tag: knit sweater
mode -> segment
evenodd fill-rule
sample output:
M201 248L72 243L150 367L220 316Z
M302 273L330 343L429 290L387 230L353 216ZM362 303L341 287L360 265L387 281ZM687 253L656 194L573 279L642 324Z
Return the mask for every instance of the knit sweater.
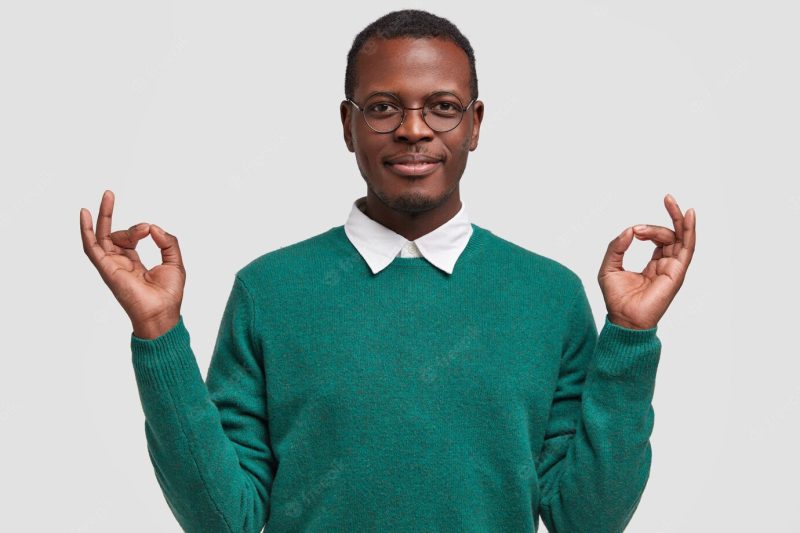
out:
M472 224L474 232L450 276L421 258L396 257L386 269L373 275L340 226L258 257L236 272L204 383L182 314L176 326L153 340L131 336L132 361L144 415L147 449L161 490L178 523L188 532L279 532L536 532L540 517L551 533L622 532L638 505L649 476L654 412L651 404L661 347L655 329L629 330L606 319L599 337L582 281L570 269Z

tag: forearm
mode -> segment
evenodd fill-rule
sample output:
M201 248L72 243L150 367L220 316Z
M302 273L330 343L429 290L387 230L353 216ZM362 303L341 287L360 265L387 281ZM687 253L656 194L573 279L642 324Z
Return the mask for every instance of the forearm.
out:
M211 401L190 346L188 334L181 319L176 326L155 339L139 339L134 335L131 340L133 365L145 418L145 431L148 450L159 484L174 515L184 530L190 532L259 532L265 521L267 493L256 488L268 482L266 471L259 475L261 483L255 483L252 475L243 469L233 444L224 431L217 406Z
M625 528L638 504L649 476L652 451L649 440L654 422L652 400L661 345L654 328L649 330L635 330L619 327L607 321L598 339L586 377L580 411L580 418L574 437L562 440L567 453L560 462L553 464L548 476L551 485L544 487L540 512L553 533L580 531L605 532L620 532ZM546 463L549 458L543 457L541 462Z

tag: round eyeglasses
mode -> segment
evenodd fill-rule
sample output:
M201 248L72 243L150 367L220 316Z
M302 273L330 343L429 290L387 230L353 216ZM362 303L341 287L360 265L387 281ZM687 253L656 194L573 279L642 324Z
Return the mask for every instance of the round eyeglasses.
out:
M423 107L412 108L403 106L397 97L390 93L379 92L374 94L369 97L363 107L347 97L346 100L353 104L362 114L367 125L373 130L379 133L391 133L400 127L404 122L406 110L415 110L422 109L423 120L433 130L440 133L450 131L457 127L460 123L466 110L474 103L476 99L472 99L465 108L457 96L449 92L438 92L430 95L425 101Z

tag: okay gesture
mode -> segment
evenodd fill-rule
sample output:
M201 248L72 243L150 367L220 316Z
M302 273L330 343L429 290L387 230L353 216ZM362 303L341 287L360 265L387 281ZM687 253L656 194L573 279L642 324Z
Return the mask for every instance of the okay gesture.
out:
M656 225L639 225L627 228L617 237L610 242L598 274L598 279L607 309L609 321L617 325L632 329L647 329L655 327L682 285L695 248L695 210L691 208L682 213L675 199L669 193L664 200L665 206L673 221L674 230ZM628 249L634 236L639 239L652 241L657 245L651 259L641 273L623 270L623 255Z

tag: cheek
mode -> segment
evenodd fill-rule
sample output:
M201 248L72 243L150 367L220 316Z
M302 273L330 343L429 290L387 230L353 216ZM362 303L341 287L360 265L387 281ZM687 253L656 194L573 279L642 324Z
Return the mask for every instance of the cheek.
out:
M455 152L453 155L457 158L461 158L465 157L468 153L471 142L471 138L469 135L465 135L458 143L455 147Z
M374 154L375 150L367 145L362 144L358 150L359 158L361 162L364 167L375 167L377 159Z
M365 163L371 162L371 154L375 151L374 140L367 134L361 131L359 127L354 126L352 129L352 140L354 149L358 159Z
M464 140L461 146L461 150L462 154L466 155L469 150L469 149L471 142L471 138L468 134L467 136L465 136Z

